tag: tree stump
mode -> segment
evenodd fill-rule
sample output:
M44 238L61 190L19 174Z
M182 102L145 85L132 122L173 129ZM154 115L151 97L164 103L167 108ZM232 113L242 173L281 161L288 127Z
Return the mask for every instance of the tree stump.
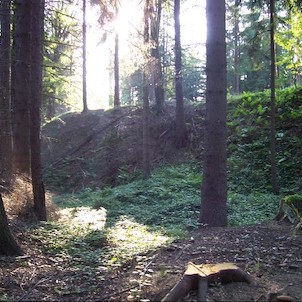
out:
M207 291L208 285L212 283L219 282L223 284L233 282L246 282L250 284L255 284L254 279L248 274L232 263L227 263L207 264L197 265L191 262L189 262L186 270L182 278L164 298L162 301L164 302L177 301L187 295L189 291L194 290L198 290L198 301L206 301Z

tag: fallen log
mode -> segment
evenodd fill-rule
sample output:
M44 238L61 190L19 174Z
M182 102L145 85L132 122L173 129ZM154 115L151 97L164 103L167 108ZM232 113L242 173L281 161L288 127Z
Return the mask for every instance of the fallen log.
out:
M198 301L202 302L206 300L208 285L214 283L218 282L224 284L232 282L246 282L250 284L255 284L254 279L250 275L239 268L239 267L232 263L227 263L207 264L197 265L191 262L189 262L186 270L184 274L181 279L163 299L162 302L167 302L178 301L185 296L192 290L198 290Z

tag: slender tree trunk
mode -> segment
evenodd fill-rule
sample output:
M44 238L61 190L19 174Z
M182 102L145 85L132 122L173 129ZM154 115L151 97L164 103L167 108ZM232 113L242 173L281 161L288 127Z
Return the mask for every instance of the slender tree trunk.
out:
M275 22L274 18L275 10L275 0L270 0L270 43L271 65L271 84L270 82L271 90L270 107L271 111L270 118L271 118L270 129L270 150L271 172L271 179L272 189L274 194L279 194L278 178L277 174L276 151L276 117L275 84L276 73L275 54Z
M11 12L11 0L2 0L0 4L1 31L0 44L0 132L1 130L0 137L1 142L0 147L0 183L10 183L12 176L12 141L11 118L10 86L10 65L11 61L10 52L10 28L11 20L10 16Z
M32 34L32 45L36 45L32 49L31 56L32 54L31 63L31 83L32 95L30 108L31 118L31 129L30 133L31 143L31 166L32 182L34 201L34 208L37 218L41 221L47 221L44 185L42 179L41 154L41 142L40 131L41 115L40 113L42 101L42 92L43 48L42 44L44 33L44 0L32 0L32 14L31 18Z
M150 19L150 4L149 0L145 0L144 15L144 35L145 55L144 53L145 58L143 76L143 175L145 179L150 177L151 171L150 159L149 140L149 86L150 82L149 67L149 47L150 33L149 35L150 27L149 23Z
M13 47L12 85L12 115L13 137L13 172L17 174L23 174L30 175L30 131L29 108L29 102L31 98L30 79L31 42L30 26L31 24L31 1L15 0L15 25Z
M206 5L207 27L206 60L207 79L206 94L206 111L205 134L205 144L201 204L200 223L212 226L227 226L227 168L226 164L227 156L226 150L227 146L226 107L226 54L225 31L225 0L207 0Z
M164 102L164 84L162 67L159 48L159 33L161 16L162 8L162 0L158 0L151 4L152 8L151 20L151 34L152 46L151 50L152 64L152 69L154 80L154 87L156 107L158 113L162 111Z
M239 94L240 92L240 83L239 64L240 55L239 46L239 10L241 2L241 0L235 0L235 13L234 20L235 18L234 31L234 81L233 85L234 85L233 89L233 93L235 94Z
M169 47L168 43L169 39L169 35L167 30L169 22L169 18L166 13L163 16L163 31L164 31L162 39L163 51L162 57L163 63L162 65L163 83L164 99L167 99L168 78L168 72L170 64L168 63L169 61L169 57L168 55L169 51Z
M181 39L180 36L180 0L174 0L174 19L175 25L174 23L175 31L175 84L176 106L176 134L175 138L176 146L179 148L186 146L187 142L187 133L184 114L183 88L182 63Z
M83 52L82 56L83 66L83 111L84 113L88 111L87 100L87 69L86 65L87 59L86 57L87 53L86 49L87 43L86 31L87 27L86 20L86 0L83 0L83 23L82 27L83 33Z
M1 194L0 192L0 255L13 256L19 255L23 254L21 249L15 240L10 230L7 217L4 206Z
M114 107L119 107L120 105L120 97L119 74L119 35L117 31L116 30L115 37L115 44L114 63Z

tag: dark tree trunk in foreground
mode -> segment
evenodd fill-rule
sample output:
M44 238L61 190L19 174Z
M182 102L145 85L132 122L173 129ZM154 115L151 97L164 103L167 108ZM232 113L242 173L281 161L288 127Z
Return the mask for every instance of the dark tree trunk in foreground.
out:
M2 0L0 4L1 35L0 39L0 132L1 130L0 139L0 183L7 183L11 181L12 173L12 141L11 121L11 117L10 90L10 43L10 24L11 20L10 16L11 10L11 0Z
M41 117L40 113L42 101L42 81L43 47L42 43L44 34L44 0L32 0L32 13L31 20L32 32L32 45L36 46L32 48L31 69L31 87L32 91L31 106L30 105L31 121L31 166L32 182L34 201L34 208L37 218L41 221L46 221L47 219L45 201L45 196L44 185L42 179L41 154L41 143L40 130Z
M186 146L187 142L187 133L184 115L183 87L182 64L181 37L180 39L180 0L174 0L174 19L175 25L174 23L175 31L175 86L176 108L176 133L175 138L176 146L179 148Z
M23 254L21 249L15 240L10 230L6 213L5 211L3 202L1 194L0 195L0 255L13 256L19 255Z
M149 142L149 85L150 81L149 76L149 42L150 36L149 32L150 28L149 24L150 16L150 4L149 0L145 0L144 15L144 38L145 52L144 56L145 58L143 76L143 175L145 179L150 177L151 171L150 159Z
M87 27L86 20L86 0L83 0L83 22L82 27L83 33L83 52L82 56L83 66L83 111L84 113L88 111L87 98L87 74L86 61L87 61L86 57L87 53L86 48L87 44L86 31Z
M30 30L31 20L31 1L15 0L15 18L14 16L15 25L13 47L12 83L12 116L13 138L13 172L17 174L23 174L30 175L30 131L29 108L29 104L31 97L30 76L31 44Z
M275 31L275 22L274 18L275 10L275 0L270 0L270 44L271 66L271 81L270 86L271 86L270 109L271 110L270 115L271 120L270 127L270 150L271 172L271 178L272 190L274 194L279 194L278 179L277 173L276 152L276 119L275 84L276 73L275 54L275 37L274 39Z
M206 99L205 147L204 156L203 179L201 204L200 223L212 226L227 226L227 168L226 164L227 156L226 152L227 142L226 113L226 54L225 31L225 1L221 0L207 0L206 6L207 26L207 42L206 47L207 57L206 66L207 76Z

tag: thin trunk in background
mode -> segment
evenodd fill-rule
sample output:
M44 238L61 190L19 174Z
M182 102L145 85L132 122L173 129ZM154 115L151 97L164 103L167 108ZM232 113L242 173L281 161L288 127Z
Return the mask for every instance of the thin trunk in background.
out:
M82 28L83 34L82 32L83 38L83 52L82 56L83 66L83 75L82 73L83 79L83 111L84 113L88 111L87 100L87 70L86 63L87 57L86 59L87 53L86 48L87 44L86 29L87 31L86 16L86 0L83 0L83 9L82 7L83 13L83 21Z
M41 138L40 134L41 130L41 114L40 114L42 102L42 87L43 53L43 44L42 44L44 33L44 0L32 0L31 23L31 39L33 47L31 54L31 92L30 115L31 125L30 129L31 151L31 165L32 183L34 202L34 210L37 217L40 221L46 221L47 219L45 200L45 195L44 184L42 178L41 153Z
M115 35L115 43L114 62L114 107L119 107L120 105L120 87L119 83L120 79L119 74L119 34L116 28ZM118 8L116 8L116 17L118 14Z
M176 125L175 142L177 147L180 148L186 146L187 142L187 133L184 114L183 86L182 63L182 58L180 24L180 0L174 0L174 12L175 44L175 86L176 108Z
M275 0L270 0L270 45L271 67L271 80L270 87L271 91L270 104L270 120L271 118L270 125L270 150L271 172L271 180L272 190L274 194L279 194L278 178L277 174L276 151L276 106L275 87L276 71L275 56L276 58L275 49Z
M2 0L0 4L1 35L0 39L0 132L1 130L0 137L0 183L5 184L10 183L12 176L12 140L11 117L10 87L10 81L11 45L10 41L11 35L10 36L11 14L11 0Z
M239 64L240 55L239 46L239 16L240 16L239 12L241 1L242 0L235 0L235 13L234 20L235 24L234 25L234 74L233 93L235 94L239 94L240 92L240 83Z
M225 0L207 0L206 5L207 29L206 58L206 74L207 78L206 89L206 106L205 129L205 145L203 165L203 177L201 199L201 209L199 221L201 224L205 224L209 226L227 226L227 151L226 100L227 91L226 74L226 53L225 30Z
M31 1L15 0L14 4L15 12L14 16L13 49L11 94L12 114L13 144L13 172L16 174L24 174L30 177L30 130L29 107L29 101L31 100L30 73L31 49L31 37L30 33L31 29Z
M149 142L149 85L150 81L149 68L149 47L150 33L149 35L150 27L150 4L149 0L145 0L144 13L144 45L145 47L144 52L145 61L144 59L143 82L143 177L146 179L150 177L151 171L150 157Z
M156 109L158 113L163 110L164 98L164 81L163 76L162 65L160 56L159 43L159 34L161 17L162 9L162 0L158 0L151 4L152 11L150 18L150 22L151 46L152 68L154 87L155 97Z

